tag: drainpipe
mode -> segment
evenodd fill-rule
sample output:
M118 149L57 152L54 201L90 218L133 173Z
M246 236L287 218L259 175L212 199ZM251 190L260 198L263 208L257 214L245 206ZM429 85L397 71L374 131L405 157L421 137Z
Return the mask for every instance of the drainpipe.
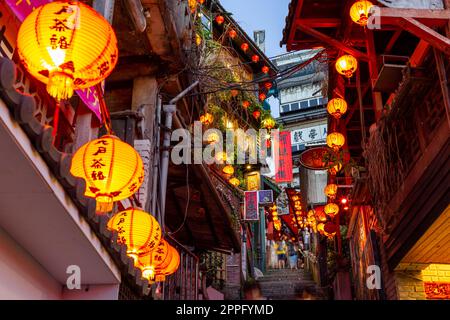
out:
M156 220L160 221L160 214L157 213L157 205L158 177L159 169L160 171L159 164L159 157L158 157L160 149L160 131L159 127L161 123L161 97L158 97L157 101L156 112L155 119L156 117L156 131L155 144L153 162L153 177L152 192L151 213L158 219Z
M165 119L164 134L163 144L161 150L161 168L160 175L161 173L160 188L160 197L159 195L160 203L159 211L160 213L161 225L163 228L163 232L165 235L164 225L167 183L168 170L170 153L169 154L171 139L171 132L172 128L173 116L176 111L176 102L182 98L195 87L199 84L199 81L196 81L184 90L169 102L169 104L163 106L163 111L165 115Z

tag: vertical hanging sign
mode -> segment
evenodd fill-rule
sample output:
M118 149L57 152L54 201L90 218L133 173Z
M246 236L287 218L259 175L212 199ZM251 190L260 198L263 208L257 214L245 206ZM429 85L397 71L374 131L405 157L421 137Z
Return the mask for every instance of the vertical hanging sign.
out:
M293 178L292 152L291 140L291 136L290 132L279 132L279 138L274 139L275 146L279 146L274 148L275 154L275 179L277 183L287 183L292 182Z
M144 168L144 180L141 186L136 194L143 210L147 210L146 209L147 198L149 193L149 181L150 171L151 149L151 145L150 140L146 139L142 140L134 140L134 149L138 152L142 159Z
M15 15L21 22L35 9L42 5L52 2L51 0L6 0L7 4ZM77 94L86 106L101 120L100 106L98 94L94 87L76 91Z
M245 191L244 204L244 220L248 220L255 221L259 220L259 212L258 195L258 191Z

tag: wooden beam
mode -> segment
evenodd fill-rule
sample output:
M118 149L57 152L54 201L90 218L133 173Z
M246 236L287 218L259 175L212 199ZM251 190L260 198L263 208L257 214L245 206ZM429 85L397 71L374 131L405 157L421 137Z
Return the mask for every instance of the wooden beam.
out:
M447 55L450 55L450 39L440 34L434 30L428 27L416 20L411 18L402 18L398 23L402 28L423 40L427 42L432 46Z
M296 18L294 23L298 25L299 24L307 25L308 27L315 28L321 28L319 27L326 28L335 28L341 25L341 19L333 18L308 18L304 19Z
M396 31L395 32L393 36L392 36L387 45L385 49L385 54L390 54L395 44L401 35L403 31L401 29Z
M422 22L428 26L445 26L450 19L450 10L413 9L392 8L386 7L379 7L379 13L382 24L397 24L398 19L409 18L418 20Z
M296 26L295 19L300 16L300 13L303 6L303 0L299 0L297 3L292 21L293 21L290 29L289 32L288 40L286 46L287 52L292 51L293 47L292 48L296 30Z
M359 60L367 61L369 60L367 55L353 48L348 46L341 42L314 29L304 25L298 24L295 26L302 31L308 34L325 43L335 47L347 53L352 55Z
M447 118L447 122L450 129L450 95L448 87L448 81L445 67L444 58L441 52L440 52L436 49L434 49L434 51L436 63L438 73L443 96L443 100L446 111Z

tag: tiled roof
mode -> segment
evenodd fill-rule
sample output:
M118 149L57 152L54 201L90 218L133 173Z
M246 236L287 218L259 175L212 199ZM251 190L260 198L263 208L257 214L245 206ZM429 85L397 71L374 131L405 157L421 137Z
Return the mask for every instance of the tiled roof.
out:
M147 295L149 291L148 281L143 278L140 270L134 267L133 259L127 256L127 246L117 244L117 233L114 233L107 229L108 216L100 216L95 214L95 200L84 197L85 184L84 180L74 178L70 172L70 168L72 155L70 154L61 152L54 147L52 133L53 127L42 125L34 116L36 106L33 97L22 94L15 90L13 86L16 76L16 67L13 61L6 58L0 58L0 96L4 101L13 117L21 126L58 181L63 187L72 200L109 253L120 270L122 275L122 283L126 278L128 282L135 290L143 295Z

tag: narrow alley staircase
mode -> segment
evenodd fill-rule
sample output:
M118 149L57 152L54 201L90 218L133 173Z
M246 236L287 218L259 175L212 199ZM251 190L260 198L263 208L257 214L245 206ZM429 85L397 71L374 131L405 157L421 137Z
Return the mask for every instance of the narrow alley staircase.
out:
M277 269L270 269L265 273L264 277L257 279L260 286L263 297L270 300L289 300L302 299L302 293L305 288L310 288L314 294L316 292L316 299L322 299L322 295L318 291L315 283L309 273L303 270Z

